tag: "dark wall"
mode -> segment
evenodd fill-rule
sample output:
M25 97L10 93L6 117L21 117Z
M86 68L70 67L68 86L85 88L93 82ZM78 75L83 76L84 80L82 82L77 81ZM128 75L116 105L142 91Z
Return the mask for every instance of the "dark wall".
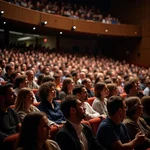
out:
M128 47L128 49L131 49L128 59L130 62L134 62L136 64L140 64L146 66L150 66L149 55L150 57L150 6L150 0L111 0L111 14L118 17L121 21L123 23L130 24L141 25L142 29L142 36L141 40L138 40L128 39L123 42L122 43L122 49L124 49L124 47ZM119 58L122 57L123 57L124 53L122 53L122 50L116 49L119 47L120 43L121 42L117 42L113 44L116 45L112 48L117 48L112 51L117 51ZM114 57L116 57L116 54L114 54Z

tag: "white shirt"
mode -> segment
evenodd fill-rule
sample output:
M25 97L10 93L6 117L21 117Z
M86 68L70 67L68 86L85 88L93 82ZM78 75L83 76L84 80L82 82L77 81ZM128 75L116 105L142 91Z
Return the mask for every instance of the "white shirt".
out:
M86 108L85 111L87 121L88 120L94 118L100 117L100 114L92 108L88 102L84 102L84 108Z

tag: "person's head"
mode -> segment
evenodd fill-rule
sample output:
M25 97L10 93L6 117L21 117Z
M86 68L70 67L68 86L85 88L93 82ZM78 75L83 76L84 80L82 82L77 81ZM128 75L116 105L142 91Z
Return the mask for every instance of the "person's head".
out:
M107 109L109 116L114 116L116 115L121 118L119 119L122 120L124 119L126 115L126 111L127 107L125 103L125 102L122 97L118 96L112 96L108 99L107 104Z
M27 88L23 88L19 91L15 105L15 110L18 111L22 110L27 111L27 109L29 109L34 100L34 94L31 89Z
M143 112L150 116L150 96L144 96L141 100L143 107Z
M66 92L64 93L70 94L68 93L72 91L74 86L74 82L72 78L67 77L67 79L66 77L63 81L62 87L62 91Z
M39 142L44 144L44 143L50 136L50 129L46 115L40 112L32 112L28 114L27 114L24 119L22 123L22 125L18 140L17 144L17 148L19 147L23 147L23 149L38 149Z
M124 89L127 94L134 93L135 97L136 95L137 94L139 89L137 83L137 79L133 78L129 80L130 81L125 82Z
M95 96L98 97L107 97L109 93L108 89L106 84L102 82L99 82L95 84L94 93L95 91Z
M61 76L58 74L54 74L53 76L55 80L56 85L59 85L61 80Z
M77 72L75 71L71 73L73 79L75 83L76 83L79 78L79 76Z
M82 84L85 85L86 88L90 90L92 87L92 83L90 79L89 78L85 78L82 80Z
M47 76L44 76L41 82L41 83L50 82L55 82L55 78L49 75L45 75Z
M10 105L14 105L16 99L16 95L14 90L13 89L13 84L9 83L5 84L0 86L0 106L2 107L3 106L7 107L8 106L9 108Z
M6 72L10 75L14 70L14 66L10 64L7 64L5 68Z
M28 83L29 83L26 75L20 75L16 77L15 80L15 87L20 89L24 87L28 87Z
M17 71L13 71L15 72L12 72L10 76L11 80L13 83L14 85L15 81L15 78L20 75L21 75L21 72Z
M126 112L126 116L130 118L134 118L133 117L137 119L139 117L140 117L143 112L143 106L140 99L137 97L128 97L130 98L126 98L125 101L126 104L128 108Z
M45 75L42 73L38 76L37 84L40 85L41 85L43 79Z
M33 81L34 77L34 74L32 70L27 70L26 73L26 75L29 81Z
M76 86L73 90L73 95L74 95L82 102L86 101L88 98L87 90L86 89L84 85L78 85L80 86Z
M82 104L80 100L75 97L77 96L69 95L69 97L68 95L64 101L62 101L61 106L61 110L64 115L66 119L73 121L78 121L78 123L83 119L85 118L85 109Z
M115 96L117 96L119 92L116 84L112 83L108 84L107 83L107 87L109 91L109 93L108 97Z
M56 97L56 95L55 84L52 82L46 82L42 84L41 83L39 90L39 96L43 102L49 100L51 100Z

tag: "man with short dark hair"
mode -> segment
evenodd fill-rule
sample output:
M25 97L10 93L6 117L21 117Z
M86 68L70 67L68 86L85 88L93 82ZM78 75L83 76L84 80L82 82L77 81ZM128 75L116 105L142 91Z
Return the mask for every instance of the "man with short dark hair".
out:
M17 133L17 132L21 125L19 119L19 118L16 112L9 106L14 105L16 97L15 91L13 89L13 84L7 83L9 84L1 85L0 88L0 144L2 144L2 141L8 136L12 134Z
M107 103L107 108L109 116L104 120L101 123L98 129L97 134L97 140L102 143L102 144L105 148L110 150L114 149L119 150L132 150L139 144L143 143L145 141L145 137L140 131L137 135L136 133L135 139L131 140L133 141L130 140L126 126L122 123L122 121L126 116L126 111L127 107L125 103L121 97L117 96L111 96Z
M88 98L88 94L86 89L84 85L78 85L80 86L76 86L73 90L73 95L75 95L82 103L85 109L86 120L92 119L93 118L100 117L100 114L93 109L88 102L86 102Z
M58 143L61 149L62 150L104 150L104 149L98 142L93 135L93 134L90 128L87 126L83 124L81 124L82 119L86 118L85 117L85 110L80 100L79 100L74 96L69 96L62 102L61 107L61 109L63 113L67 120L67 121L64 125L60 130L56 136L56 140Z

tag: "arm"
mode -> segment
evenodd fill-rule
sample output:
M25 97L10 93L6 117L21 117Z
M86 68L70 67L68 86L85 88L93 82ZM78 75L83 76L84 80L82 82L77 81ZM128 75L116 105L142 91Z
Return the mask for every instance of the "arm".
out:
M101 107L100 102L93 100L96 102L93 102L92 107L93 109L101 115L104 114L104 113Z
M100 114L93 109L87 102L83 103L85 104L86 111L85 109L86 113L87 120L88 119L92 119L93 118L100 117Z
M116 150L133 150L139 143L143 143L144 141L144 137L142 133L140 132L136 135L135 139L134 139L131 141L127 143L125 143L123 144L120 140L116 141L113 143L112 142L112 147Z

